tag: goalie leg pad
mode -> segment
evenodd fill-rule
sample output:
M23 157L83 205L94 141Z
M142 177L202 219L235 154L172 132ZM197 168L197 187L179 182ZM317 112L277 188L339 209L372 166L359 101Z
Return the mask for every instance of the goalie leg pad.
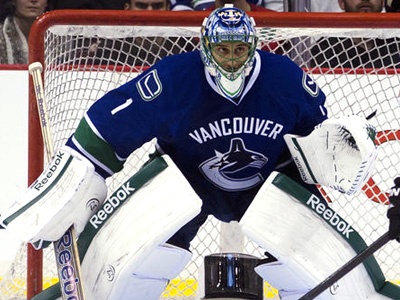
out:
M82 261L82 273L85 284L85 289L88 300L107 299L113 294L118 294L118 289L126 285L128 289L129 283L124 280L133 280L132 276L150 278L149 284L163 280L162 286L168 278L174 275L172 265L157 273L151 273L148 266L152 260L149 256L158 246L162 245L184 225L192 219L200 212L202 203L185 178L169 157L165 155L162 157L169 166L161 172L125 200L123 206L117 210L110 216L105 214L106 210L99 216L95 215L88 224L89 229L99 226L99 221L103 222L101 228L94 237ZM184 255L179 256L173 247L163 248L163 253L168 253L168 257L175 257L174 264L179 265L178 260L186 261ZM158 272L160 266L153 265L154 271ZM105 207L111 199L107 199L103 206ZM141 271L143 263L145 267L145 271ZM83 233L79 239L85 238Z
M298 299L310 290L307 284L297 273L292 271L284 264L278 261L273 261L275 262L271 262L259 265L255 268L256 273L271 285L275 289L279 290L279 295L281 300L296 300Z
M27 242L36 243L33 245L40 249L42 241L54 241L59 239L71 225L75 225L77 234L83 231L84 227L89 219L103 202L107 193L107 188L104 179L94 172L94 167L87 159L69 147L64 146L57 152L48 166L22 197L18 199L2 217L1 222L5 227Z
M304 188L284 175L274 171L261 188L240 222L244 234L278 259L282 265L274 266L279 273L265 272L266 281L271 280L280 290L285 295L309 290L324 280L345 263L354 257L356 253L353 249L352 244L360 245L363 241L356 231L343 219L329 207L327 203L313 195ZM374 283L378 290L386 283L378 266L369 269L369 275L365 266L361 264L337 282L337 284L321 294L317 299L321 300L390 299L375 292ZM286 280L284 276L290 276L291 280Z
M157 300L167 285L168 281L176 277L190 260L192 255L190 251L170 245L167 244L156 247L138 266L132 266L131 275L117 282L113 288L109 299L151 300Z

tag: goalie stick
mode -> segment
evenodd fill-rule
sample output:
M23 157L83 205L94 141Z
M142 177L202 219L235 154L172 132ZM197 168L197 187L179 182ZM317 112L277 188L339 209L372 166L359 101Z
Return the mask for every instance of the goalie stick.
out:
M315 298L336 282L343 277L352 270L369 257L376 251L386 244L389 240L389 233L387 232L379 238L368 247L361 252L349 261L336 271L315 287L300 298L299 300L311 300Z
M54 242L54 250L55 252L58 275L60 282L61 295L63 300L72 299L81 300L85 299L82 282L82 278L79 258L74 227L72 225L64 235L59 240ZM44 91L41 73L43 69L41 62L35 62L29 65L29 72L32 76L37 103L40 123L46 154L48 161L51 159L54 153L54 149L49 127L49 123L46 104L44 100ZM67 266L74 278L73 282L70 281L70 277L62 276L62 272ZM58 259L62 252L64 256L68 253L69 260Z

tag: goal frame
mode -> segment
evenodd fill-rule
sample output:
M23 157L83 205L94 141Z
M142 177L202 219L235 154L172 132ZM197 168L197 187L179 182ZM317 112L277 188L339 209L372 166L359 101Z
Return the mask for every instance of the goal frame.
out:
M200 26L204 18L208 16L209 12L187 12L131 11L95 10L57 10L45 13L33 23L29 38L29 63L40 61L44 65L44 36L47 29L55 25L74 25L78 24L98 26L105 25L180 26ZM400 14L392 13L305 13L295 12L291 13L263 12L250 12L249 15L254 17L257 26L266 27L302 27L315 28L319 27L340 28L400 28ZM34 86L31 78L29 78L29 120L28 153L28 184L33 183L43 170L44 158L39 119L35 97ZM27 272L27 295L28 299L41 292L43 275L42 271L43 257L41 251L37 251L28 245Z

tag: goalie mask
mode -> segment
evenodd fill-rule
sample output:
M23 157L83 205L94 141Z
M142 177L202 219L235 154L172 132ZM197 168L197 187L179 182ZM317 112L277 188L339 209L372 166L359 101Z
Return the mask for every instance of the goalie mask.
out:
M205 18L201 30L201 56L208 72L212 75L221 94L231 100L237 98L243 90L246 76L249 75L253 65L255 52L258 39L256 36L254 19L249 17L242 10L232 7L225 7L213 11L208 18Z
M306 183L317 184L330 187L343 193L350 195L357 193L364 185L370 177L372 173L377 155L377 147L374 142L376 133L375 128L369 124L367 120L361 117L353 115L345 117L328 119L323 122L309 135L304 137L288 134L284 136L286 142L302 178Z

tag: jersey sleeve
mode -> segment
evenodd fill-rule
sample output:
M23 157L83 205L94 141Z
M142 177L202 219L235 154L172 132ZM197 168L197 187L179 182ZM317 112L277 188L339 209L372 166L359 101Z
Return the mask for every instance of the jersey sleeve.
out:
M295 100L292 104L296 109L296 123L294 131L290 133L304 136L312 132L316 125L317 125L324 121L328 116L327 110L325 106L325 102L326 98L324 93L310 75L306 73L300 68L292 62L288 64L292 66L287 71L289 75L289 80L287 83L290 87L291 98Z
M268 74L264 80L268 80L271 93L279 101L278 106L288 111L285 115L286 120L281 121L291 124L288 133L304 136L309 134L315 127L327 118L327 111L325 107L325 95L313 78L288 57L267 53L260 51L260 54L263 56L264 72Z
M105 178L121 170L127 157L135 150L158 135L167 135L164 124L168 123L168 119L173 119L174 105L169 101L171 97L167 88L168 72L164 71L166 63L159 63L129 82L116 89L109 92L93 104L89 109L73 135L66 144L80 152L92 161L96 167L96 171Z
M299 112L299 121L298 128L299 130L298 135L307 135L319 124L329 117L325 105L325 95L315 81L307 74L303 72L302 75L302 94L303 101L300 106Z

